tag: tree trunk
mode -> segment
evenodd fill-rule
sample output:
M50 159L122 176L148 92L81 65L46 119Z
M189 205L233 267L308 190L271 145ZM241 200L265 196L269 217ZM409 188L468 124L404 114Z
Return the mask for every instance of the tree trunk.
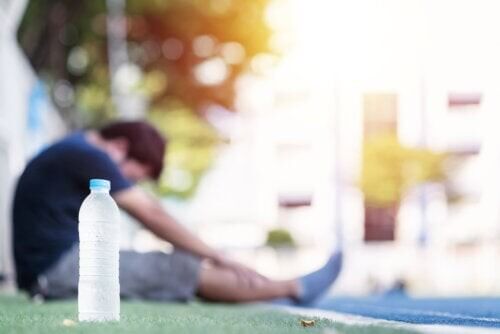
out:
M373 206L365 202L364 209L364 242L377 241L395 241L395 236L396 221L399 208L398 203L384 207Z

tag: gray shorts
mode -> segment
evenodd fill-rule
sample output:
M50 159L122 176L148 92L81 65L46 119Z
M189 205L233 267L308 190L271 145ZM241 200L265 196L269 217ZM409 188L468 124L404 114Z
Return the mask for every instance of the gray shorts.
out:
M120 294L122 298L140 299L160 301L186 301L194 298L197 290L201 265L201 260L195 256L180 250L176 250L172 253L154 252L141 253L133 251L120 251L120 269L119 273L120 287ZM53 266L46 272L39 277L39 285L44 296L49 299L73 298L77 296L78 288L79 264L79 249L78 244L69 251Z

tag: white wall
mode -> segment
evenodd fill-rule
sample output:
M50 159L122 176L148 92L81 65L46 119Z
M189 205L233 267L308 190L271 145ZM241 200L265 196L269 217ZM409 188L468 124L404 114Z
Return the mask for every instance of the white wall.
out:
M12 275L12 263L9 256L11 243L10 239L9 212L14 173L21 168L23 159L22 148L23 141L22 131L25 113L19 111L26 110L27 98L22 98L26 91L27 80L22 71L18 71L24 66L19 63L21 58L19 50L16 45L15 38L19 15L26 1L4 1L0 10L0 74L0 120L0 216L0 270Z
M27 132L27 114L29 109L30 99L36 86L40 84L16 40L16 32L27 2L22 0L4 1L0 7L0 146L0 271L8 274L9 278L13 277L13 271L11 255L11 238L10 215L12 196L16 179L22 171L27 159L43 146L64 132L64 126L48 99L41 105L37 106L36 112L41 112L40 125L36 131L36 134Z

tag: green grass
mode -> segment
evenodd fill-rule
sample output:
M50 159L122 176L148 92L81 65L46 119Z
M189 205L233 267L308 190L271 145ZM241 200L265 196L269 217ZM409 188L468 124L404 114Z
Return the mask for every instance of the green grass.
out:
M315 327L302 328L300 321L303 317L282 312L260 308L256 306L239 306L207 304L201 303L179 304L135 302L122 302L121 309L121 321L114 323L77 323L77 306L75 301L57 302L52 302L41 304L35 304L20 296L11 297L5 296L0 296L0 333L4 334L11 333L116 333L173 333L177 334L190 333L235 333L239 334L252 333L319 333L360 334L411 333L404 330L378 326L350 326L325 319L317 318ZM62 323L66 319L74 320L73 324L69 326Z

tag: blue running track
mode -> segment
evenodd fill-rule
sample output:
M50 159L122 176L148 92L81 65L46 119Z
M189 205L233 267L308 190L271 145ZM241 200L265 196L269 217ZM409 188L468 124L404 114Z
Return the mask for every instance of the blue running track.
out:
M399 321L416 324L434 324L460 326L473 326L495 328L500 328L500 298L411 298L401 294L391 295L359 298L345 297L329 298L321 301L313 307L316 308L357 315L380 319Z

